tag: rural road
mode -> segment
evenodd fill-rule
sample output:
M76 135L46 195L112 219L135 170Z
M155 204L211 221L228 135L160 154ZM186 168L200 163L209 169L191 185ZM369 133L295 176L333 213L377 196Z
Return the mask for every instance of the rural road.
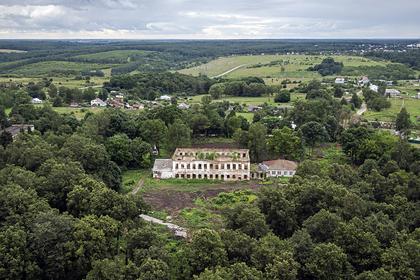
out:
M367 110L367 105L365 101L363 99L363 102L359 110L355 113L359 116L363 115ZM357 91L357 95L360 97L362 97L362 93L363 93L361 89L358 93Z
M212 78L218 78L228 74L247 65L248 64L243 64L238 66L237 66L221 74L211 77Z
M187 238L187 231L186 229L171 223L168 223L156 218L143 214L141 214L140 217L141 218L146 221L149 222L156 224L162 225L166 227L170 230L177 236L185 238Z

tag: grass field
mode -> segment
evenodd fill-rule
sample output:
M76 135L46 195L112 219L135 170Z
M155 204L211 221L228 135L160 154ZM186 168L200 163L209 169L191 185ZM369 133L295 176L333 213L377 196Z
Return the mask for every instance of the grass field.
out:
M181 73L193 75L205 74L211 77L219 75L236 67L243 66L238 69L225 75L228 78L241 78L251 76L255 76L265 78L272 78L306 80L320 77L319 73L307 71L307 68L321 62L326 56L294 55L251 55L247 56L237 56L225 57L214 60L202 65L180 71ZM336 61L343 62L345 66L363 66L386 65L386 62L375 61L360 57L352 56L332 56ZM267 65L271 62L282 61L283 62L273 65ZM260 63L262 67L255 67Z
M67 71L74 71L79 72L95 70L100 70L106 68L110 68L114 65L110 64L106 65L105 64L89 63L76 62L58 61L44 61L46 62L41 62L25 65L17 68L11 71L12 74L21 75L30 77L33 76L48 75L54 73L64 73Z
M418 123L416 120L416 116L420 116L420 100L411 98L401 99L397 98L390 99L391 103L391 108L378 112L368 110L364 115L365 118L369 120L390 121L395 121L397 115L400 111L404 103L404 105L409 113L414 124Z
M228 101L234 103L244 104L248 106L249 105L260 105L266 103L272 105L276 105L281 106L290 105L295 101L305 98L305 94L301 93L292 93L291 96L291 102L287 103L275 103L274 101L274 97L272 96L250 97L231 97L233 96L226 97L220 98L222 99L215 100L212 102ZM205 95L198 95L191 98L190 103L200 103L202 98Z
M92 108L80 108L62 107L53 107L53 110L61 114L74 114L77 119L83 119L87 112L97 113L105 109L103 108L96 108L98 107Z
M0 53L26 53L27 51L20 50L6 49L0 49Z
M125 63L130 62L130 57L134 55L143 55L151 52L147 51L137 50L116 50L114 51L100 52L98 53L82 55L72 57L72 58L77 59L83 60L91 62L95 62L100 63L101 61L108 60L112 60L116 62L114 63Z

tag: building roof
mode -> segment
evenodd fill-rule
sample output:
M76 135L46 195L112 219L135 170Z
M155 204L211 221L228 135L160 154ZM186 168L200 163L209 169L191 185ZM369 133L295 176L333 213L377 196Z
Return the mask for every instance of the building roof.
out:
M153 170L154 171L172 171L172 163L173 163L172 159L156 159L154 163Z
M296 162L282 159L278 159L276 160L264 161L260 166L264 171L271 170L296 170L297 168L297 164Z
M27 132L28 130L28 129L32 131L34 130L34 125L20 124L16 124L18 125L13 125L4 129L4 131L5 131L9 132L12 136L14 138L19 134L22 132Z
M221 162L224 161L249 161L249 150L247 149L218 148L177 148L172 158L174 160L194 161L195 160L208 160Z

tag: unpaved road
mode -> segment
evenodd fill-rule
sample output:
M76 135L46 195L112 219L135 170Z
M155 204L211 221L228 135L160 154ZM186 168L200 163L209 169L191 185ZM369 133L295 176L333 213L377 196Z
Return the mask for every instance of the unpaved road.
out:
M248 64L243 64L238 66L237 66L221 74L211 77L212 78L218 78L228 74L247 65Z

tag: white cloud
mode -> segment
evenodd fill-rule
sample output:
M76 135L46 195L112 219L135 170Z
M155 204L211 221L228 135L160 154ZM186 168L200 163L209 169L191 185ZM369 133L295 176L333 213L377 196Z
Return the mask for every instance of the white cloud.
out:
M420 18L417 14L420 10L420 1L408 0L393 1L369 0L237 0L146 0L0 0L0 38L111 38L189 38L321 38L402 37L420 37Z

